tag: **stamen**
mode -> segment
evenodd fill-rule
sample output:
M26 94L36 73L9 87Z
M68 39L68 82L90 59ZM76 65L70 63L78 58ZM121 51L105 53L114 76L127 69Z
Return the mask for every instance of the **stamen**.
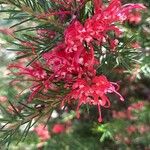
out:
M121 94L120 94L116 91L114 90L115 93L119 96L121 101L124 101L124 99Z

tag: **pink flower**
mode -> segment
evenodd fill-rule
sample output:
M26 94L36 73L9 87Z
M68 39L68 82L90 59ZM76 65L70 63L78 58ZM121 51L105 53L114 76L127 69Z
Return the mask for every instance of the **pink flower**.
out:
M121 101L123 101L124 100L122 96L116 91L118 88L118 86L116 83L110 82L109 82L105 76L101 75L102 76L95 76L92 80L88 81L87 81L83 79L79 79L73 84L71 92L66 96L66 100L69 102L71 102L71 100L76 100L78 101L77 112L77 117L79 117L79 113L78 111L80 106L83 104L97 105L98 107L99 116L98 121L101 122L102 122L101 111L101 106L107 108L111 107L110 106L110 102L106 95L106 94L111 93L115 93L118 95L119 95ZM117 89L116 88L117 86Z
M39 137L41 141L47 141L50 137L50 136L47 126L46 128L44 124L39 124L38 126L34 128L34 130Z
M56 134L59 134L64 132L65 131L65 127L64 124L57 123L59 124L55 124L52 129L52 132Z
M131 142L132 142L130 138L123 135L119 133L120 134L115 135L115 140L120 143L131 144Z
M129 106L127 110L128 118L134 120L138 118L134 115L133 114L134 111L139 111L144 107L145 103L141 101L134 103Z
M126 128L128 129L126 129L129 134L135 133L137 130L136 126L132 125L131 125Z
M10 105L7 106L7 110L9 113L11 113L11 114L16 114L16 111L19 112L19 109L16 106L14 106L13 107ZM17 110L15 111L15 110Z
M69 81L70 77L72 80L72 74L76 72L76 67L75 69L73 65L72 64L72 57L68 55L67 57L67 53L65 51L65 47L66 49L65 45L61 44L59 45L49 52L43 54L43 57L46 62L46 64L53 73L53 75L56 79L57 77L57 81L63 79L68 79Z
M0 33L12 36L14 35L14 33L13 29L7 28L0 28Z
M134 103L128 107L128 110L131 111L136 110L140 110L144 107L145 103L141 101Z
M142 124L137 127L138 128L138 132L142 134L143 134L150 131L150 127L148 125Z
M137 49L141 48L141 46L139 42L133 42L132 44L131 42L131 47L135 49Z
M37 32L39 38L42 39L47 38L51 39L55 37L56 33L53 31L46 29L38 29Z
M128 117L127 113L125 111L121 111L117 112L118 111L114 111L112 112L113 118L118 119L127 119Z
M110 45L110 49L111 51L115 51L117 46L119 42L117 39L110 39L109 43Z
M23 46L27 48L30 48L32 50L33 54L35 54L35 50L36 48L34 44L35 43L32 43L28 41L23 41L21 42L22 46Z
M60 0L62 1L58 0L51 0L54 2L60 5L61 6L66 7L64 8L69 9L73 7L74 5L74 0L66 0L64 1ZM87 1L84 0L76 0L76 4L80 7L84 6L82 5ZM78 8L79 7L75 8L78 9Z
M128 18L127 18L130 23L135 24L139 24L141 22L142 18L141 14L138 12L132 12L134 13L130 13L128 16Z
M0 96L0 102L2 102L2 103L7 101L7 97L5 96Z

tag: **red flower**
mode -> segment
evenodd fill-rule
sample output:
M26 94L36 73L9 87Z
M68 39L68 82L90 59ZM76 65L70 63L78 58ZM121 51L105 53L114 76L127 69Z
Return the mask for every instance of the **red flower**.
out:
M49 52L48 52L44 54L43 53L43 57L46 62L46 64L51 71L52 71L52 75L55 79L57 81L64 80L68 82L71 82L73 79L73 75L77 75L79 70L80 70L79 66L74 66L73 62L73 58L74 56L70 54L67 54L65 51L66 46L63 44L61 44L59 45Z
M115 51L117 46L119 42L117 39L110 39L109 43L110 45L110 49L111 51Z
M97 105L98 106L99 116L98 121L101 122L102 122L101 112L100 108L101 106L107 108L111 107L110 106L110 102L106 95L108 93L116 93L118 96L119 94L120 100L124 100L122 96L115 90L117 90L115 86L117 86L117 84L115 83L109 82L106 77L102 75L103 76L95 76L91 81L87 82L87 81L83 79L79 79L73 84L71 92L66 96L66 101L67 99L69 103L72 99L74 100L78 100L77 113L77 117L79 117L79 113L78 111L80 106L83 104Z
M94 65L98 63L94 57L94 51L92 46L90 47L88 52L83 46L83 48L80 52L79 48L78 51L72 52L67 52L66 50L68 47L66 45L62 44L59 45L49 52L48 52L44 54L43 55L44 60L45 58L46 64L53 73L53 74L57 81L62 79L65 81L71 82L75 80L76 77L81 78L82 75L87 76L90 74L93 76L94 74L95 76L96 70L94 69Z
M108 7L100 11L96 11L94 15L90 18L86 20L85 25L85 29L88 34L89 35L95 40L99 42L100 45L108 40L108 34L106 34L110 31L113 31L116 35L117 36L121 34L121 30L114 24L118 22L120 22L121 23L128 18L129 13L134 9L144 9L145 7L141 4L131 4L123 5L122 7L120 0L112 0ZM96 3L97 0L95 0Z
M101 10L102 4L102 0L93 0L94 5L95 13L97 13Z
M118 43L117 38L121 33L120 29L116 25L116 23L121 23L126 20L133 9L141 9L146 8L141 4L130 4L122 6L120 0L112 0L107 8L104 8L100 0L94 0L95 13L92 17L87 19L84 24L78 21L76 16L73 14L73 19L66 29L64 33L64 40L55 47L49 52L44 53L40 62L38 61L33 62L30 67L25 67L25 65L19 64L15 65L11 65L10 68L18 69L18 72L14 73L16 75L22 76L26 79L32 83L30 88L31 90L31 94L29 97L30 102L39 91L54 90L58 90L58 88L54 83L65 82L64 90L67 88L71 90L70 93L65 96L67 101L69 102L73 99L78 101L77 111L77 115L79 116L78 111L80 106L87 103L91 105L97 105L99 113L99 122L103 121L102 120L100 107L110 107L110 102L107 96L108 93L115 93L120 96L120 100L124 101L122 97L117 91L119 86L115 83L108 81L106 77L102 75L100 76L96 76L96 70L95 66L98 64L98 60L95 57L96 53L95 53L93 44L103 46L103 44L109 44L110 50L115 50ZM74 10L74 4L72 0L65 1L52 0L61 6L61 4L65 7L57 11L52 13L50 9L43 17L47 17L50 15L63 15L77 11L78 10ZM51 33L54 37L56 34L48 30L39 30L38 33L40 37L38 38L46 37L51 38ZM21 43L26 47L31 48L33 52L36 52L35 49L34 43L29 42ZM78 0L76 4L78 5L81 4L81 7L76 9L80 9L85 1L83 0ZM55 132L61 132L65 129L60 125L53 128L60 127L58 131ZM114 32L115 36L113 38L109 36L108 32Z
M65 31L65 41L67 48L66 46L66 50L69 54L69 52L79 52L76 54L80 55L82 52L84 48L84 42L85 42L89 43L92 39L92 37L88 34L83 26L79 21L75 20L68 26L68 27Z
M42 66L40 62L34 62L30 65L32 66L27 67L22 64L11 64L9 67L9 69L18 69L18 71L12 74L15 74L16 76L20 76L24 78L24 80L31 81L32 85L30 87L31 93L29 97L29 101L31 101L37 93L41 90L49 90L49 89L53 90L57 90L57 89L56 85L51 82L52 77L50 73L49 75Z
M56 134L59 134L64 132L65 130L65 126L62 124L58 124L60 123L56 124L55 124L52 129L52 132Z

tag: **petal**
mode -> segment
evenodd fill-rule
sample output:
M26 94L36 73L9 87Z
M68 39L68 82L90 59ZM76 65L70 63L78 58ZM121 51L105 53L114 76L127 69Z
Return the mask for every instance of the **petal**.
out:
M119 96L121 101L124 101L124 99L120 93L119 93L115 90L114 92Z
M100 104L98 102L98 111L99 115L98 120L100 122L104 121L102 119L101 113Z
M28 99L29 102L31 102L34 97L42 88L42 86L40 85L36 85L33 90ZM33 87L32 86L32 88L33 88Z
M104 94L100 96L101 98L101 100L99 100L100 105L106 108L109 108L110 106L110 102L108 98L107 98Z

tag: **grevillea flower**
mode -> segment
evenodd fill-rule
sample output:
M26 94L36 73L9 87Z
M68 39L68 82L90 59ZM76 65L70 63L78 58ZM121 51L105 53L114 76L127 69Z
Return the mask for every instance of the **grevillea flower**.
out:
M141 48L141 44L138 42L132 42L131 45L132 48L136 49L140 49Z
M82 75L87 76L87 74L95 75L96 71L94 68L94 65L97 64L97 60L94 57L94 50L92 46L90 47L88 52L83 46L83 48L81 52L79 49L77 51L69 52L66 51L66 47L68 48L65 44L61 44L59 45L49 52L43 54L43 58L45 59L46 63L46 64L53 73L54 77L58 79L56 80L62 80L62 79L69 82L74 81L74 78L81 78Z
M13 64L9 65L9 69L17 69L17 72L13 72L16 76L20 76L24 78L24 80L29 81L33 84L30 87L31 93L29 97L29 101L33 101L32 100L36 94L40 91L44 89L45 90L57 90L57 89L56 85L51 82L52 76L47 73L42 66L40 62L34 62L30 65L32 66L27 67L24 65L20 63L21 64L17 63L19 64ZM16 78L15 80L17 80Z
M140 110L144 107L145 103L143 101L139 101L139 102L134 103L130 106L128 108L129 111Z
M35 54L35 50L36 48L35 44L28 41L23 41L21 42L22 46L23 46L32 50L32 53Z
M92 17L87 19L84 24L82 24L75 18L72 22L67 28L64 33L65 36L66 50L68 53L77 51L76 56L77 60L77 62L80 55L84 49L85 45L86 42L87 46L88 47L94 40L97 44L101 45L104 43L108 42L110 44L110 48L113 49L117 46L117 39L110 38L110 37L107 32L114 32L116 36L118 36L122 33L120 29L115 24L119 22L120 23L121 23L126 20L127 20L129 15L133 9L138 9L138 10L146 8L141 4L133 4L123 5L122 7L120 0L112 0L108 7L106 8L102 8L98 9L97 6L98 6L102 5L100 0L94 0L94 5L96 8L96 12L95 13Z
M77 117L79 117L79 113L78 111L80 106L83 104L97 105L98 106L99 116L98 121L101 122L102 122L101 111L100 107L103 106L101 107L109 108L110 106L110 102L106 94L111 93L115 93L118 95L119 95L121 101L123 101L124 100L122 96L117 92L118 86L116 83L110 82L109 82L105 76L101 75L102 76L95 76L92 80L87 82L87 81L83 79L79 79L73 84L71 92L66 96L66 100L70 102L72 100L76 100L78 101L77 112Z
M74 64L74 66L78 66L81 62L85 61L83 57L80 57L90 49L92 57L91 58L92 65L91 66L92 70L95 70L94 67L94 51L92 46L92 42L95 41L98 45L102 45L104 43L109 42L110 46L110 48L114 50L116 47L118 43L117 44L117 39L111 39L108 34L108 32L113 31L117 37L121 34L121 30L115 24L119 22L119 23L123 23L123 21L127 19L128 14L134 9L144 9L145 7L141 4L133 4L123 5L122 7L120 0L112 0L107 8L102 8L98 9L97 5L99 5L101 1L95 0L94 2L95 10L95 14L90 18L85 21L85 24L81 24L78 20L74 19L70 25L69 25L65 31L64 35L66 48L65 47L65 52L69 54L69 55L72 54L72 60L73 60L71 64ZM87 103L91 105L96 105L98 106L99 116L99 122L103 121L102 120L100 107L106 107L106 108L110 107L110 102L106 95L106 94L111 93L115 93L120 96L120 100L124 101L123 100L122 96L118 93L116 87L119 86L115 83L111 82L108 81L106 77L102 75L100 76L95 76L94 71L93 71L93 75L89 76L89 78L85 78L82 76L78 76L78 77L74 82L71 89L70 93L66 96L66 100L70 103L72 99L78 101L77 111L77 115L79 118L79 114L78 111L80 106ZM87 63L88 66L91 63ZM84 64L82 67L85 66Z
M19 70L20 71L15 74L20 75L26 75L26 76L35 78L36 80L40 80L44 79L47 75L46 72L42 67L40 63L34 62L36 63L32 63L32 65L28 67L27 67L22 64L17 63L19 64L13 64L9 65L9 69L15 68Z
M141 134L148 133L150 132L150 127L149 126L145 124L142 124L137 127L138 128L138 132Z
M41 141L47 141L50 137L50 136L47 126L46 128L44 124L39 124L38 126L34 128L35 133L37 134Z
M118 119L128 119L128 116L126 111L113 111L112 114L113 118Z
M58 123L54 125L52 129L52 132L56 134L59 134L65 131L65 127L64 124L63 124Z
M99 13L97 12L101 11L102 4L102 0L93 0L94 5L95 13Z
M41 61L33 62L28 68L21 64L12 65L8 68L14 68L19 71L13 74L20 76L24 76L28 81L31 81L32 85L30 86L31 94L29 97L29 101L31 101L39 91L52 90L58 91L59 96L59 91L56 85L57 83L61 82L65 83L64 90L68 88L70 92L66 95L63 95L64 101L70 102L75 99L78 103L77 110L77 116L80 117L78 112L79 108L82 104L97 105L98 107L99 115L98 119L100 123L102 121L101 112L101 107L110 108L110 102L107 96L108 93L115 93L119 96L121 101L123 101L122 96L117 92L118 88L117 83L111 82L103 75L98 76L96 73L96 65L101 63L96 59L97 54L94 50L94 45L101 46L109 44L109 48L113 51L115 50L118 44L117 37L122 33L116 23L122 23L126 20L133 9L140 10L146 8L141 4L128 4L122 6L120 0L111 0L111 1L107 8L103 5L101 0L94 0L94 15L87 19L82 23L78 20L78 16L74 15L77 10L73 10L80 4L84 4L84 0L77 0L77 5L75 8L73 0L62 1L58 0L52 0L59 5L60 8L64 7L61 12L61 9L56 12L51 12L51 10L44 15L44 17L48 17L52 15L66 15L71 13L73 19L71 21L66 28L64 32L64 39L48 52L45 52L41 57ZM40 39L45 37L51 39L51 35L55 37L55 32L47 30L38 30L37 33ZM30 42L25 43L21 43L26 47L32 49L32 51L36 53L34 45ZM109 32L113 32L114 36L110 38Z
M141 125L131 125L127 127L127 132L130 134L134 134L132 133L139 132L141 134L143 134L150 131L150 130L149 126L144 124L139 124Z
M137 132L137 127L135 125L131 125L126 128L128 129L126 129L129 134L133 134L133 133Z
M140 23L142 19L141 13L137 12L133 12L129 14L127 20L130 22L128 23L136 24L136 25Z
M82 7L85 2L85 0L75 0L77 1L71 0L64 0L66 1L60 0L51 0L54 2L60 5L61 6L65 7L65 9L71 9L73 6L75 4L79 6L79 8L83 8ZM77 7L76 9L78 9Z
M13 29L7 28L0 28L0 33L8 35L13 36L14 32Z
M132 105L128 107L127 110L121 111L114 111L112 112L113 118L120 119L127 119L134 120L138 119L136 115L133 114L134 111L138 112L139 111L142 109L144 108L142 107L144 107L146 103L142 101L137 102L132 104L130 104Z
M133 9L138 9L138 10L146 8L141 4L131 4L123 5L122 7L120 0L112 0L108 6L107 8L102 8L101 11L96 11L94 15L90 18L85 21L85 26L84 24L85 29L89 36L93 37L91 38L99 42L100 46L104 41L104 44L107 40L108 42L108 37L110 38L107 33L111 31L113 31L118 37L121 33L121 30L115 24L119 22L120 23L128 19L128 15L130 14ZM95 0L96 2L99 0Z
M136 120L137 118L138 117L133 114L134 111L138 111L142 110L145 105L146 104L142 101L140 101L135 103L134 103L130 106L128 107L127 112L129 119Z
M53 31L46 29L39 29L37 30L38 38L41 39L48 38L49 39L53 39L55 37L56 33Z
M7 101L7 97L5 96L0 96L0 102L2 103Z
M85 42L89 43L92 39L90 35L88 34L83 26L79 21L75 20L67 27L67 28L64 33L65 35L65 42L67 46L66 50L67 52L71 52L78 51L78 54L80 50L80 54L84 48L84 42Z
M72 64L72 59L70 55L69 57L69 53L67 57L67 53L65 51L65 45L63 44L61 44L59 45L49 52L43 54L43 57L46 62L46 64L53 73L53 75L56 79L57 81L60 80L64 80L62 79L66 80L65 79L69 81L69 79L72 79L72 75L73 73L76 74L76 69L78 68L74 68L74 66Z

